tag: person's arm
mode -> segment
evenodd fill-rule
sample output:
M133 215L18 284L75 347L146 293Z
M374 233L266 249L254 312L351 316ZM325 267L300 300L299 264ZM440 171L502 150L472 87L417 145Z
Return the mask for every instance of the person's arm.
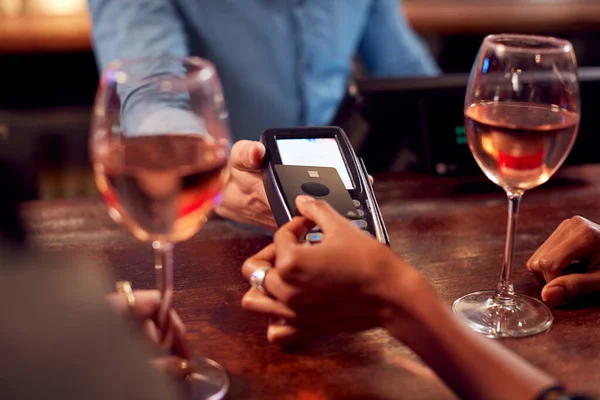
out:
M373 0L368 21L359 45L359 55L369 74L374 77L426 76L437 75L440 71L435 61L427 49L409 25L405 17L399 0Z
M95 54L99 70L106 71L116 61L156 58L161 57L187 57L189 53L184 26L172 1L166 0L89 0L89 7L93 23L92 34ZM120 84L118 88L123 116L120 127L130 135L143 135L169 132L186 133L203 133L206 129L203 122L189 111L189 95L185 93L175 96L171 95L165 100L157 96L156 89L143 83L138 83L139 77L185 74L184 68L173 63L162 63L131 64L124 67L133 83Z
M104 70L116 59L151 58L168 56L185 57L189 55L186 33L178 12L171 0L89 0L89 6L93 21L93 35L94 47L99 67ZM240 141L233 146L229 163L230 171L230 178L223 191L223 202L214 210L222 217L246 224L257 225L271 229L276 226L264 191L260 170L265 150L262 144L256 142ZM157 95L150 96L146 94L154 89L141 85L129 88L125 87L119 91L122 110L122 128L128 135L145 134L205 132L204 123L189 111L189 96L170 96L168 101L156 101ZM178 72L155 66L153 70L144 70L142 75L152 75Z
M425 363L462 399L511 400L534 400L546 389L556 385L557 381L494 341L472 331L438 300L435 294L423 277L418 277L423 282L413 287L413 294L419 301L408 302L398 297L402 290L406 296L407 285L397 280L391 280L378 296L384 301L382 316L384 327L395 337L405 343L422 358ZM411 306L410 314L413 322L407 328L404 318L398 318L397 313L407 314L407 303Z
M575 216L562 222L552 234L536 251L528 261L526 265L529 270L541 274L547 283L541 294L543 300L549 305L553 306L562 304L578 297L600 293L600 225L579 216Z
M93 22L92 35L96 58L100 69L105 69L113 60L122 59L141 58L165 56L173 56L184 57L188 55L187 43L182 23L179 18L173 2L169 0L89 0L89 8Z
M470 400L534 400L545 390L556 385L556 380L503 347L496 341L484 337L472 331L441 302L425 277L389 249L350 224L327 203L299 195L295 202L299 212L312 223L297 217L276 232L273 244L246 261L241 269L248 280L257 268L268 267L262 286L269 297L252 288L244 297L241 304L247 309L284 322L270 325L267 334L270 342L285 343L292 337L302 337L317 333L384 327L396 338L406 344L417 353L460 398ZM324 231L324 239L318 245L306 246L302 239L315 223Z

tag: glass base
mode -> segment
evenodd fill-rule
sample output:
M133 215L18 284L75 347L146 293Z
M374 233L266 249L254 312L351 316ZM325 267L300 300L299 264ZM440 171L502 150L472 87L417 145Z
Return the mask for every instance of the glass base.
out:
M206 358L199 357L195 357L191 360L195 365L195 369L193 373L189 374L186 378L184 388L186 400L222 400L229 390L230 382L229 376L223 367L214 361Z
M551 327L553 320L552 312L543 302L525 295L515 294L511 300L494 300L495 291L489 290L470 293L456 300L453 304L453 311L464 319L470 328L477 332L493 338L514 337L524 337L534 335L546 331Z

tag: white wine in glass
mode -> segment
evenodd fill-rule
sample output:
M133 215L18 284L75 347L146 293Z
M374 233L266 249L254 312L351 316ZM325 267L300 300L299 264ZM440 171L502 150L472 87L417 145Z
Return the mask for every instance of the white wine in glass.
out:
M219 204L221 188L225 184L230 145L230 137L226 110L218 77L214 67L210 62L197 58L168 58L117 61L109 66L102 75L95 102L91 134L90 147L96 183L108 206L110 217L123 225L139 240L151 243L155 253L156 284L162 295L158 323L164 337L168 336L173 289L173 244L188 239L198 232L215 206ZM195 370L186 379L184 389L188 398L198 400L219 400L227 393L230 378L222 367L210 359L196 357L192 360Z
M515 292L511 277L518 210L523 193L548 181L565 160L575 142L580 120L580 100L576 61L571 43L558 38L511 34L486 36L482 44L472 70L465 99L464 114L469 147L477 163L489 179L504 189L508 197L509 211L506 242L500 280L495 290L488 290L467 294L454 302L453 311L462 317L473 330L491 337L517 337L534 335L550 328L553 318L550 309L541 301Z

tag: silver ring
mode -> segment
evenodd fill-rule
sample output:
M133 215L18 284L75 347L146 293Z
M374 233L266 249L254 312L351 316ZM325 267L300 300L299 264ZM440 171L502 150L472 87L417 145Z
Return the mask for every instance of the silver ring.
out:
M264 282L267 272L272 268L268 267L260 267L254 271L251 275L250 280L250 284L256 289L263 294L266 294L266 291L264 287Z

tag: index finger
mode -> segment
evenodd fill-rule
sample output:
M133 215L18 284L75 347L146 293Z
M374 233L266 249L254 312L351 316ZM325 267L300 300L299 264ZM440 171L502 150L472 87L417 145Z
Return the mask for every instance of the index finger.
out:
M258 172L264 158L266 150L264 145L260 142L245 140L240 140L234 144L231 150L230 159L230 164L233 168L249 172Z
M242 266L242 273L245 278L249 279L254 271L259 268L264 266L268 267L272 267L275 254L275 246L273 242L260 251L246 260Z
M559 277L563 274L563 270L573 262L581 260L586 257L586 248L580 245L578 237L570 237L570 238L559 243L551 248L545 253L540 255L538 261L539 267L546 281L549 282Z
M540 258L544 256L547 252L561 242L565 237L568 232L568 227L569 219L565 219L538 248L532 255L526 263L526 267L530 270L536 272L540 272L541 270L539 263Z
M309 231L314 225L314 223L302 217L294 217L291 221L279 228L275 234L273 240L274 245L278 253L280 248L288 248L293 245L298 245Z
M333 208L330 204L323 200L317 200L309 196L301 195L296 197L296 204L298 209L303 216L317 224L319 227L325 234L336 226L344 224L347 226L351 226L350 222Z

